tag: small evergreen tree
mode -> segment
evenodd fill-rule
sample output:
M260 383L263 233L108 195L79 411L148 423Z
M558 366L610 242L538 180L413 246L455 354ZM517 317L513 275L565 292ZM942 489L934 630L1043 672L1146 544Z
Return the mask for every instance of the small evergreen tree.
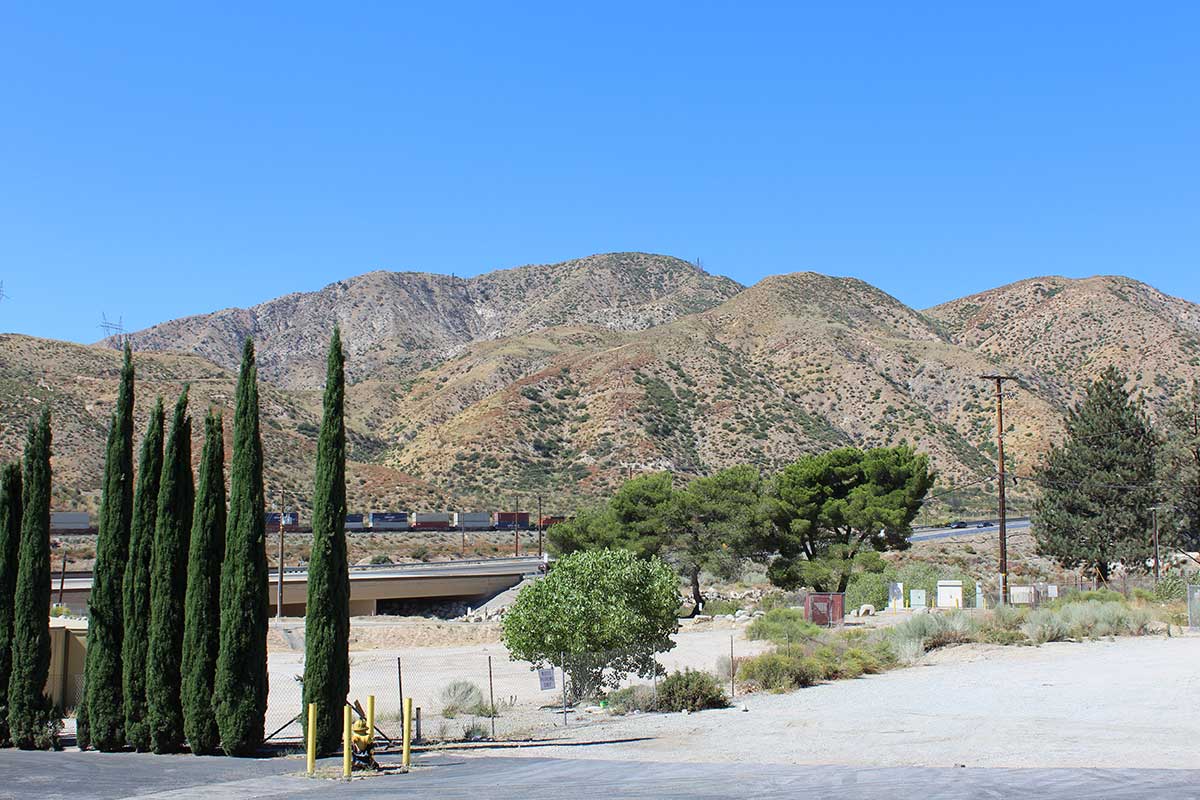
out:
M265 544L263 465L256 369L253 341L246 339L237 388L230 481L230 499L225 552L221 573L221 597L220 644L214 688L214 706L223 749L231 755L253 754L263 741L268 684L266 640L268 625L267 566Z
M12 663L13 607L17 577L22 518L21 477L20 465L16 463L4 464L0 474L0 747L9 743L8 712L8 694Z
M198 486L189 552L183 654L182 699L186 739L192 752L197 755L213 753L219 748L220 740L213 709L213 686L219 642L221 560L224 556L226 516L223 427L221 416L210 411L205 421L205 442L200 465Z
M125 746L125 714L122 696L123 580L127 563L133 504L133 404L134 374L130 347L126 343L117 401L110 425L103 479L99 525L92 589L88 600L89 612L84 678L84 704L86 708L86 730L78 738L81 748L89 742L102 751L117 751Z
M1163 494L1167 504L1160 513L1160 525L1163 542L1177 544L1189 551L1200 549L1200 381L1195 381L1182 395L1174 400L1162 418L1162 429L1159 474Z
M50 552L51 442L50 411L47 407L30 430L24 454L21 539L14 604L11 675L9 685L9 726L12 743L23 749L44 748L57 745L57 723L53 719L49 698L44 695L50 659L49 609L50 601Z
M1110 366L1090 387L1084 400L1068 413L1065 440L1049 452L1036 480L1043 491L1035 504L1033 527L1040 553L1051 557L1067 568L1080 568L1106 582L1114 565L1122 564L1128 569L1144 569L1154 553L1151 538L1151 510L1156 500L1155 474L1156 442L1142 403L1125 390L1125 376Z
M191 426L187 411L188 392L185 387L176 405L165 448L151 570L151 605L146 688L148 708L147 718L152 749L157 753L177 752L184 744L183 714L181 697L181 668L187 569L188 543L195 499L190 450Z
M141 445L128 558L123 587L123 613L125 632L122 649L122 681L127 743L139 751L150 749L149 729L147 724L146 669L150 622L150 576L163 456L164 416L163 402L160 396L149 418L149 423Z
M313 494L312 553L309 562L305 635L304 707L313 702L318 706L316 740L319 752L336 750L341 737L341 718L339 714L349 690L349 577L345 534L346 498L345 475L346 439L344 420L344 361L339 332L335 326L328 354L323 417L318 445Z

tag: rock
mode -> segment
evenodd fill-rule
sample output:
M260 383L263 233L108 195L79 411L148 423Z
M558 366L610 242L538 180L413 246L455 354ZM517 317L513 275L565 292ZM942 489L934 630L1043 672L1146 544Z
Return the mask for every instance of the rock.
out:
M876 614L876 610L874 606L870 604L863 604L858 611L858 615L864 617L869 616L873 616Z
M707 615L699 614L701 615L696 615L693 619L695 623L706 622L711 622L713 618L711 615Z

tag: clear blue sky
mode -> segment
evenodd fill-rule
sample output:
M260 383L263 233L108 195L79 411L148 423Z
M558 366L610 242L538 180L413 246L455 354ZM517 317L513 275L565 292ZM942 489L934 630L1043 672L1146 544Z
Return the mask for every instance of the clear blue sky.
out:
M807 269L866 279L918 308L1036 274L1123 273L1194 301L1200 300L1200 3L962 3L598 4L307 3L272 4L8 4L0 31L0 276L9 299L0 303L0 330L85 341L96 340L101 311L135 329L172 317L256 302L378 268L469 274L608 251L637 250L676 254L748 284L770 274Z

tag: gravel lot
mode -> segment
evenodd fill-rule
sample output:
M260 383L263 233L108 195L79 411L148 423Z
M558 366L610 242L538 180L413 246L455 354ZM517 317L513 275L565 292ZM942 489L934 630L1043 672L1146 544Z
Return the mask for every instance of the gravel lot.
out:
M509 752L531 756L622 760L847 765L851 766L1184 768L1195 766L1196 741L1200 741L1200 716L1195 709L1200 690L1200 635L1181 638L1148 637L1030 647L962 646L931 654L922 665L856 680L835 682L784 695L751 695L739 699L736 708L690 715L637 715L570 727L563 735L579 741L636 740L595 746L536 746Z

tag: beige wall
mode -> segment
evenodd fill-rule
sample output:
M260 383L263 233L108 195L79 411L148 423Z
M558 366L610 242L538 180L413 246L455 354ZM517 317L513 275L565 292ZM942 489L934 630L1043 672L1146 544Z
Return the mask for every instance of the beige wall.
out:
M48 678L45 691L55 705L68 710L78 704L82 690L84 661L86 646L86 627L68 627L64 625L57 625L52 621L50 631L50 645L51 657Z

